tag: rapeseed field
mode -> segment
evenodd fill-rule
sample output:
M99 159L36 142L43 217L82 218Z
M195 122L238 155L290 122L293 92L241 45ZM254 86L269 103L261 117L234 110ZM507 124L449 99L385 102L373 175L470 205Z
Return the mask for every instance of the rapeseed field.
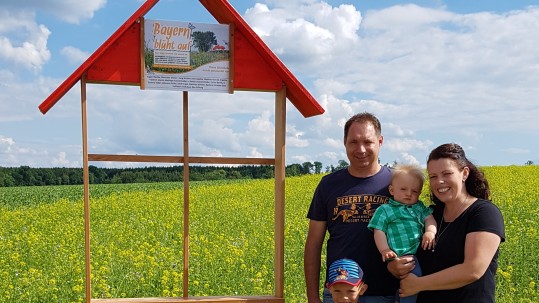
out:
M130 298L183 296L183 186L179 183L152 183L154 184L90 185L92 298ZM85 302L84 223L82 186L57 186L53 187L0 188L0 302ZM190 189L189 296L271 295L273 291L273 199L273 180L240 180L228 182L194 182ZM497 283L497 303L539 302L539 262L536 257L539 247L539 166L510 166L506 167L482 167L491 185L493 202L503 211L506 227L506 242L501 245ZM303 276L303 248L308 222L305 216L314 190L322 175L310 175L286 179L285 257L285 302L305 302ZM421 199L428 202L428 188L426 186Z

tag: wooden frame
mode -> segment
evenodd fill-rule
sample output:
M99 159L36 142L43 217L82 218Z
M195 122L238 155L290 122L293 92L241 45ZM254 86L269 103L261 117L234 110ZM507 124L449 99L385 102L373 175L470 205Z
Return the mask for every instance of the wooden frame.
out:
M230 4L227 0L198 0L212 15L220 24L230 24L230 70L229 93L237 90L275 92L275 154L273 158L191 157L189 153L188 132L188 93L183 91L183 156L89 154L86 103L86 83L111 84L144 86L141 59L143 55L142 45L144 16L160 0L145 0L138 10L130 16L97 50L39 105L39 110L45 115L79 80L81 84L81 98L84 198L85 256L86 302L142 302L146 303L179 302L220 302L279 303L284 302L284 225L286 100L288 99L305 118L322 114L324 110L307 90L286 67ZM91 299L90 262L90 222L89 161L178 163L184 165L184 277L182 298ZM190 163L222 164L274 165L275 169L275 211L274 232L275 236L274 257L274 296L215 297L189 298L188 286L189 262L187 253L189 248L189 167Z
M275 158L236 158L202 157L190 157L189 150L188 105L188 92L183 92L183 156L124 155L98 154L88 154L88 136L86 103L87 99L86 92L86 76L81 77L81 104L82 126L83 164L84 196L85 255L86 302L118 303L123 302L157 303L168 302L230 302L267 303L284 303L284 237L285 193L285 142L286 120L286 86L275 93ZM90 219L89 170L89 161L145 162L176 163L183 163L184 173L183 183L184 187L183 232L184 237L183 242L183 296L179 298L133 298L111 299L91 299L91 280ZM274 292L273 296L199 297L189 297L189 167L191 163L222 164L241 164L274 165L275 169L274 182L275 197L274 206Z

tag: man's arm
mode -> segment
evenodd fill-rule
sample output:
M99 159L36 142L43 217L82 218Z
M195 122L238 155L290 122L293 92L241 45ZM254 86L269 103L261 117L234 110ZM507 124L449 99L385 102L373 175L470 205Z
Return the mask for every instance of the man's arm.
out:
M326 221L321 221L309 220L309 226L304 253L304 270L306 285L306 292L308 303L321 303L319 290L319 286L321 262L321 253L326 231Z

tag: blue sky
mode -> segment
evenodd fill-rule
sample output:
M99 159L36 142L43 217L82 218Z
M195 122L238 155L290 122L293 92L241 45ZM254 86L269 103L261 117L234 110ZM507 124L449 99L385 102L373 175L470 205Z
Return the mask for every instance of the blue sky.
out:
M342 142L342 125L354 113L368 111L375 113L383 124L384 143L380 157L382 163L409 162L423 165L430 150L443 143L456 142L464 147L470 159L479 165L522 165L527 161L539 162L539 6L532 1L408 1L230 0L234 7L326 110L323 115L305 118L288 101L287 110L286 164L320 161L324 167L346 158ZM0 166L82 167L82 140L79 84L75 85L45 116L40 113L37 107L141 5L143 1L111 0L72 1L68 0L5 0L0 3ZM141 90L137 87L92 84L88 86L89 153L182 155L181 92ZM274 93L238 92L232 94L191 92L190 97L190 154L194 156L273 157ZM217 23L198 1L162 0L145 17L149 19ZM121 167L142 165L135 163L100 163L92 165Z

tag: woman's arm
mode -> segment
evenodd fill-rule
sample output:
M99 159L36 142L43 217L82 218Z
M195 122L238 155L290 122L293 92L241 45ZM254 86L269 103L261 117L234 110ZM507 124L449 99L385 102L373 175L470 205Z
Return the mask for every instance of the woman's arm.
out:
M434 290L455 289L469 284L481 278L485 273L500 244L501 240L499 236L490 232L471 232L466 237L464 262L427 276L420 277L410 274L404 279L401 280L400 295L404 297L416 294L421 291L430 290Z

